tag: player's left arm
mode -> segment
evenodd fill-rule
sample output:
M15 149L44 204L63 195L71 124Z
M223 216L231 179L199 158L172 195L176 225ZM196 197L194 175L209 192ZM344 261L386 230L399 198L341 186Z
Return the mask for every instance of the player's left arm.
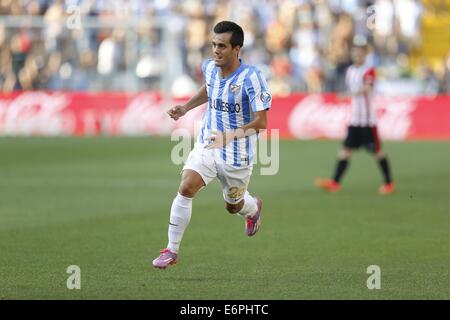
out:
M252 135L257 134L267 128L267 117L268 109L260 111L254 112L254 119L250 122L242 127L234 130L225 132L225 140L226 144L237 138L237 139Z
M268 109L265 110L254 112L254 119L250 122L242 127L236 129L231 131L221 132L212 132L212 135L210 139L211 143L206 146L207 149L218 148L222 147L226 145L235 139L237 139L256 134L266 129L267 127L267 117Z
M246 125L240 128L230 132L231 136L233 133L235 138L240 138L254 134L266 129L267 127L267 117L268 109L264 109L266 110L258 111L254 112L254 119ZM240 133L241 131L251 133L243 135ZM253 133L250 132L253 130ZM240 132L235 132L238 131Z

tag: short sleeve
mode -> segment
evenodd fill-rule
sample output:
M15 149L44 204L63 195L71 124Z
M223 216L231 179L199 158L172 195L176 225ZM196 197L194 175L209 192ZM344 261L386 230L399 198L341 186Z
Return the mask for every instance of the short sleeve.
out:
M244 86L253 112L261 111L270 109L272 99L267 82L262 74L258 69L254 71L249 73L250 74L246 77Z

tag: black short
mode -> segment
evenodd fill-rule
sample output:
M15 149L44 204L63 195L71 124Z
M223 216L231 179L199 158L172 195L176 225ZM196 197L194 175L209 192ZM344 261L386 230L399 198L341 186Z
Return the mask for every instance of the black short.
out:
M381 149L381 145L377 130L377 127L363 127L349 126L347 136L343 144L346 147L350 149L357 149L363 146L370 152L377 152Z

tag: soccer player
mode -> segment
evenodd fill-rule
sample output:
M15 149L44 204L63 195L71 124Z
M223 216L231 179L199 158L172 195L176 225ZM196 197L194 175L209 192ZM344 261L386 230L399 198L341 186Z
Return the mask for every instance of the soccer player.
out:
M382 150L376 124L376 113L372 103L373 90L376 77L374 68L366 64L365 60L367 53L367 44L364 39L362 42L355 39L351 51L353 63L348 69L346 75L346 83L351 99L352 108L350 124L348 128L347 135L338 154L338 158L333 179L328 179L316 178L315 185L329 192L338 192L341 188L341 180L348 166L353 150L357 149L363 146L370 152L373 153L379 165L384 179L384 183L379 189L379 193L383 195L392 194L395 190L395 186L392 180L388 160Z
M191 216L193 199L199 190L207 185L217 176L221 184L227 211L232 214L238 214L244 218L246 235L253 236L260 228L262 200L251 196L247 189L252 171L258 131L266 129L267 113L271 104L271 97L266 81L261 73L256 67L244 64L238 56L245 40L242 28L234 22L222 21L215 25L211 42L213 58L205 61L202 66L204 83L196 94L184 105L178 105L169 110L170 117L177 120L191 110L207 102L207 108L202 120L202 125L194 147L190 153L183 168L180 186L171 207L168 234L168 245L153 262L154 267L163 269L177 262L180 243Z

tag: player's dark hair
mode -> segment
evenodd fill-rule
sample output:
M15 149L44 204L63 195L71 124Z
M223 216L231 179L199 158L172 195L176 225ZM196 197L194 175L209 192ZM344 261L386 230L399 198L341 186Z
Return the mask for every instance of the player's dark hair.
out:
M244 33L242 28L237 24L231 21L221 21L215 25L213 30L215 34L227 33L231 33L231 37L230 41L232 48L236 47L237 46L243 47L244 37Z

